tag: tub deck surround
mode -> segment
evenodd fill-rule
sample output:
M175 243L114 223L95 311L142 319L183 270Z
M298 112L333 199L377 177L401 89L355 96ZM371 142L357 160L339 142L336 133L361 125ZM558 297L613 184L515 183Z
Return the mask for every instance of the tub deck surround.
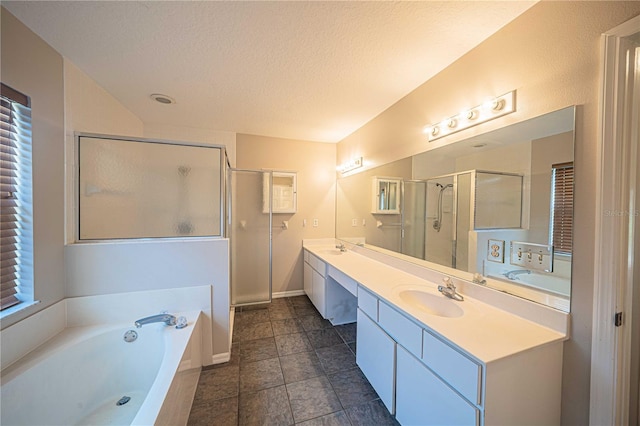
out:
M0 364L2 371L9 366L23 357L36 348L66 329L95 325L131 322L131 327L136 319L164 312L182 312L199 311L203 313L201 346L203 365L208 365L220 360L228 359L230 344L219 344L220 353L213 352L214 326L218 334L227 340L229 319L225 314L213 313L213 286L204 286L175 288L80 297L67 298L15 324L0 331Z
M457 302L464 311L464 315L455 318L430 315L402 300L399 295L399 290L426 288L438 295L437 287L441 281L430 281L359 254L351 250L339 254L335 254L335 244L328 245L326 241L317 243L305 241L304 248L328 264L337 269L380 298L432 331L448 340L466 352L485 364L541 346L559 342L568 339L567 330L556 330L493 306L469 295L459 285L459 290L465 297L464 302Z
M158 323L135 329L132 322L70 327L2 371L2 424L186 424L202 363L201 349L203 316L200 311L175 312L176 316L186 316L189 325L181 330ZM132 329L137 330L138 338L129 343L123 341L124 332ZM132 398L125 404L117 407L115 402L125 396Z

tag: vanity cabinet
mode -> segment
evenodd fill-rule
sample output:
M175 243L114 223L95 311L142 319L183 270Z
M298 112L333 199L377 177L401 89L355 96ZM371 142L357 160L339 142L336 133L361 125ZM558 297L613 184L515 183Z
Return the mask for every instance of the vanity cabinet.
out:
M465 313L459 318L435 317L416 304L402 298L402 288L411 280L415 280L410 286L433 285L430 281L419 282L398 270L352 251L341 253L325 246L304 248L305 272L305 290L316 304L323 297L324 317L336 322L337 312L351 314L351 304L356 297L357 338L356 362L388 409L402 425L474 425L478 426L521 425L559 425L561 420L563 345L567 334L566 330L543 325L560 319L541 309L536 312L542 316L542 321L536 321L529 313L523 317L487 304L471 296L459 304ZM324 285L318 294L314 285L314 277Z
M391 413L396 415L396 419L403 425L480 425L480 394L482 378L480 365L436 337L402 313L361 286L358 290L357 363Z
M397 369L396 418L401 425L421 425L425 426L456 425L480 425L480 413L479 409L457 394L455 390L442 380L414 356L401 346L397 347Z
M560 424L560 382L562 375L562 342L545 345L485 363L478 360L449 341L437 335L427 327L360 285L358 289L357 363L389 410L402 425L522 425L526 424L547 425Z
M395 386L396 342L390 337L372 320L358 308L357 319L357 341L356 360L357 364L365 375L376 392L391 414L395 414Z
M357 298L357 283L340 271L329 265L313 254L305 250L304 255L304 291L310 299L323 318L327 319L334 325L352 323L356 321Z
M326 318L325 305L325 290L326 284L325 280L326 270L326 266L324 262L314 255L305 250L304 253L304 288L305 292L324 319Z

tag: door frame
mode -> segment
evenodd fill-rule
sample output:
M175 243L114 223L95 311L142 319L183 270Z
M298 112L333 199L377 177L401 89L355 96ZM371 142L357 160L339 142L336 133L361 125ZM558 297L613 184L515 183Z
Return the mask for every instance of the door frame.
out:
M621 126L625 117L633 109L625 95L627 77L624 56L625 38L640 31L640 15L602 35L601 40L602 61L599 93L598 154L596 170L596 210L595 257L591 362L590 425L615 424L628 424L629 410L632 315L634 229L636 225L635 208L637 149L626 129ZM623 312L623 324L617 327L613 323L617 312Z

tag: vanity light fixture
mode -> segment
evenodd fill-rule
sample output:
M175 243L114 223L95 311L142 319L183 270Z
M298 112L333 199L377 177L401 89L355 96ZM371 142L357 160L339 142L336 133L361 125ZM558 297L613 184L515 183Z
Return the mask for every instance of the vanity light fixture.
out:
M497 97L477 106L463 111L458 114L431 125L424 128L424 132L428 137L428 141L431 142L448 135L474 126L511 113L516 110L515 91L512 91Z
M363 157L356 157L345 163L337 167L338 172L342 173L343 174L354 170L363 167L364 164Z

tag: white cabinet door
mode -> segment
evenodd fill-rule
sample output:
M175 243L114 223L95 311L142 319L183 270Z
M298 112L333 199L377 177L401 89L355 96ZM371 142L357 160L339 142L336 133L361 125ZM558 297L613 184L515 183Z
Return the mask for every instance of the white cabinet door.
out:
M319 273L314 269L312 269L312 289L311 291L312 295L311 299L316 308L322 316L324 318L326 318L326 314L325 307L326 304L325 299L325 278Z
M435 425L439 426L452 425L479 425L479 410L464 399L443 382L418 360L403 348L398 345L397 350L396 414L396 419L404 426L418 425L423 426Z
M303 282L305 294L312 300L313 276L312 272L313 270L312 268L305 260L304 265L304 275Z
M376 391L391 414L394 414L395 366L396 342L392 339L360 309L357 310L357 331L356 362L373 387Z

